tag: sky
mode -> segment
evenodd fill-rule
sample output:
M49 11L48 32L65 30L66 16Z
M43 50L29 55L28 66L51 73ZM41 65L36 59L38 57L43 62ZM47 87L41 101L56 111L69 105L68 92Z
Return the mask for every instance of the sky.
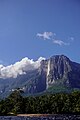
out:
M67 56L72 60L80 63L80 0L0 0L0 64L7 65L13 64L17 61L19 61L24 58L27 57L30 59L36 60L40 57L42 57L49 58L50 56L63 54Z

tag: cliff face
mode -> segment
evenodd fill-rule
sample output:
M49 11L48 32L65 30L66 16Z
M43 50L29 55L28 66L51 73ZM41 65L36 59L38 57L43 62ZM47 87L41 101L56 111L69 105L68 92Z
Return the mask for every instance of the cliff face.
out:
M43 60L41 63L41 69L44 74L46 78L46 89L47 89L51 86L57 84L61 84L67 86L76 87L80 87L80 64L76 63L73 62L69 60L70 59L63 55L57 55L55 56L54 56L47 60Z
M49 58L50 59L43 60L42 59L41 64L39 68L38 69L26 72L26 74L25 75L21 75L16 78L4 79L0 79L0 96L4 97L5 96L10 94L10 93L18 88L23 91L26 95L29 94L33 94L38 93L49 90L50 89L51 89L51 93L52 92L54 88L59 89L60 92L66 88L67 88L67 91L69 87L71 89L78 88L80 89L80 64L73 62L68 58L66 56L62 55L56 55Z

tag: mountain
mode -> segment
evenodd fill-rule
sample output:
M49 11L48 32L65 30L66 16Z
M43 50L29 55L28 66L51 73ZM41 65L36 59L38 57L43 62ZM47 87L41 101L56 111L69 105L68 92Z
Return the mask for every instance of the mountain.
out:
M12 91L19 90L23 91L25 95L29 95L30 94L32 95L45 92L68 92L74 89L80 89L80 64L78 63L73 62L67 57L63 55L56 55L49 58L50 59L42 60L39 67L39 68L32 70L27 71L26 74L16 76L18 77L16 78L4 78L6 79L0 78L0 95L1 97L5 97L9 95Z
M80 83L79 85L80 79L80 64L70 61L69 58L65 57L67 56L61 55L57 55L55 56L54 56L49 59L45 61L42 61L41 65L41 69L44 73L45 71L46 77L46 88L47 88L53 85L54 84L62 84L67 85L73 87L80 87Z
M58 90L63 89L63 90L65 89L70 90L68 89L73 89L78 88L76 89L80 88L80 64L78 63L73 62L67 57L63 55L54 55L56 56L52 56L50 59L46 60L43 60L41 63L41 69L43 74L44 72L46 83L46 90L51 88L52 89L53 87L53 91L55 88L56 90L60 89Z

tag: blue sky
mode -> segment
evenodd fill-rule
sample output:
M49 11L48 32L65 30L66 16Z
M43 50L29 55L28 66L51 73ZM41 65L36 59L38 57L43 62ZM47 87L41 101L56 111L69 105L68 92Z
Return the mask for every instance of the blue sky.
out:
M53 55L59 54L63 54L66 55L72 60L80 63L80 0L0 0L0 63L3 64L10 64L22 59L22 58L27 57L35 60L39 58L40 56L48 58Z

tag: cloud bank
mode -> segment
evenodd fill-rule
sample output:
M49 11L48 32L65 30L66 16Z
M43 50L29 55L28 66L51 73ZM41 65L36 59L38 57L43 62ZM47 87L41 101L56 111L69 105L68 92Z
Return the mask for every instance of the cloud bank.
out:
M26 74L27 71L36 69L40 66L40 62L44 59L46 58L41 57L36 61L32 60L34 59L30 59L26 57L24 58L20 61L19 61L12 65L6 66L0 65L0 78L5 78L3 79L7 78L11 78L11 77L15 78L19 75Z

